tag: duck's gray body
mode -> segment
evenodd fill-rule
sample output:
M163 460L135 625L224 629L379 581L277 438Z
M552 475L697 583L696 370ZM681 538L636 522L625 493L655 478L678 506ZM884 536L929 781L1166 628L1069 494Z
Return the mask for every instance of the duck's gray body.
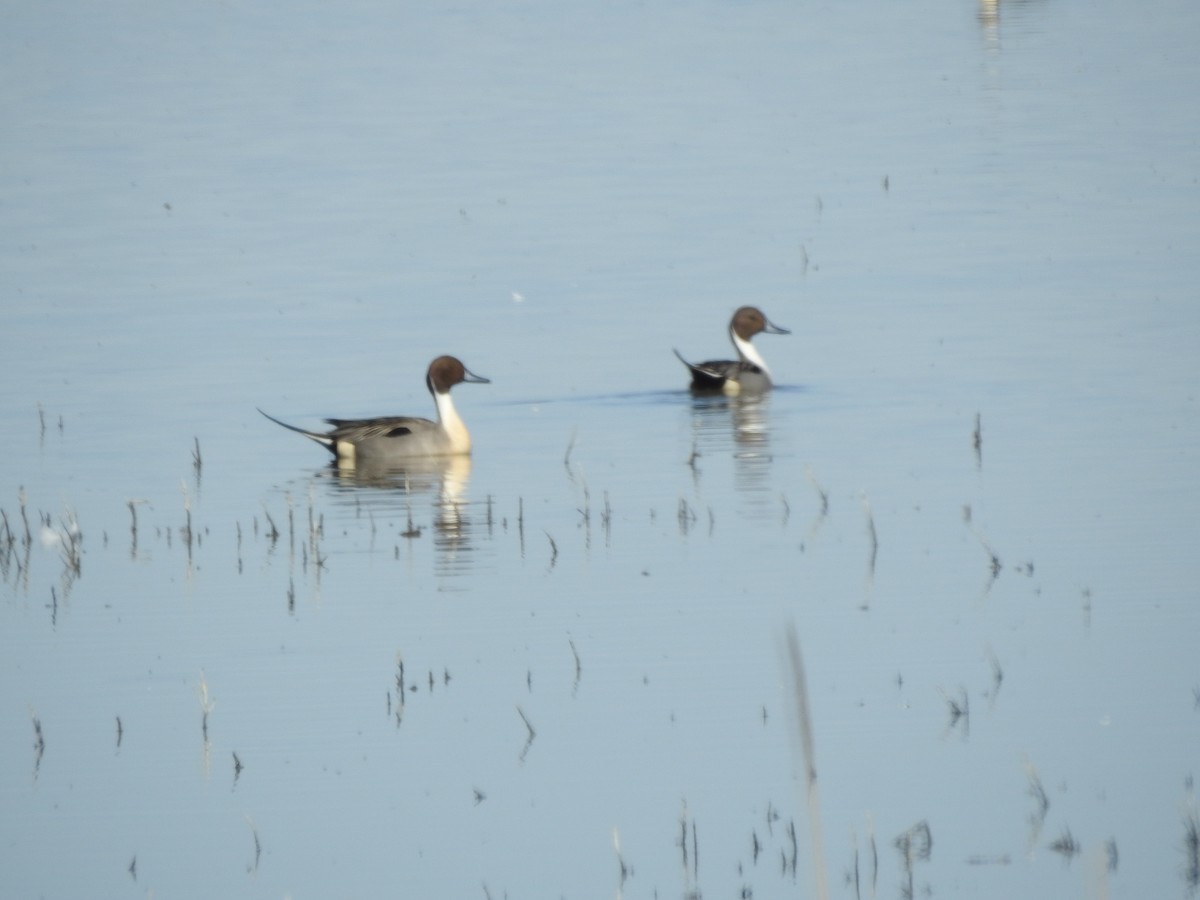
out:
M277 424L306 436L328 448L341 466L383 466L401 464L409 460L425 457L468 455L471 450L470 434L451 401L450 390L458 382L487 383L488 379L472 374L456 357L442 356L431 362L427 374L427 385L434 399L438 415L437 421L416 417L393 416L362 419L325 419L332 429L324 432L306 430L281 421L260 410L263 415Z

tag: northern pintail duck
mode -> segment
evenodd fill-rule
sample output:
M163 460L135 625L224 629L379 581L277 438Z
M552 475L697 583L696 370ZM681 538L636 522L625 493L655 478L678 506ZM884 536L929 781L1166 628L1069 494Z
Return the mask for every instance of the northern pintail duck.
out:
M334 428L327 432L310 431L282 422L259 409L262 414L275 423L304 435L328 448L341 466L367 465L382 466L398 464L419 457L466 455L471 451L471 439L468 430L454 407L450 393L452 386L461 383L489 383L489 379L473 374L454 356L441 356L431 361L425 380L436 404L437 421L416 417L380 417L365 419L325 419Z
M745 305L735 311L729 326L730 336L738 355L737 361L715 360L692 364L675 351L676 356L687 366L692 375L691 390L698 392L722 392L726 394L758 393L770 389L772 384L769 371L762 357L750 342L753 336L761 332L772 334L789 334L790 332L771 323L758 308Z

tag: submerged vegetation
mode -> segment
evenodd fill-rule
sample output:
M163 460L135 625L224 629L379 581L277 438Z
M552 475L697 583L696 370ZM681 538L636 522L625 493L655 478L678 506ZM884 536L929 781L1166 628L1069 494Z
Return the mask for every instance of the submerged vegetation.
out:
M181 481L178 506L163 510L142 497L127 499L109 523L88 521L88 551L143 568L153 559L172 568L189 593L215 567L238 579L266 572L267 595L247 596L247 604L270 603L291 621L327 613L355 599L329 596L326 581L365 558L380 586L408 584L414 560L429 560L445 598L418 597L420 602L453 602L455 580L478 565L486 547L491 566L506 548L526 581L545 591L589 568L597 569L636 531L635 542L655 533L700 563L715 552L733 518L702 489L713 467L712 452L693 442L691 455L678 463L692 487L645 509L622 509L616 489L592 490L579 460L579 435L573 431L562 461L570 509L548 511L544 498L486 496L474 501L452 490L446 477L363 483L322 469L300 490L274 490L266 500L247 501L247 515L220 527L206 521L201 495L202 459L198 437L193 443L191 481ZM1025 762L1028 844L1025 853L1006 848L933 861L933 832L939 818L936 800L890 841L897 854L881 859L873 826L880 809L864 808L865 833L853 828L849 848L826 849L816 761L819 747L830 757L848 751L829 725L829 673L820 671L816 693L800 649L801 627L787 625L778 667L789 716L771 716L775 703L757 696L749 706L769 742L784 740L772 725L790 720L795 796L752 801L740 847L723 846L712 837L714 812L683 800L678 822L659 824L664 836L674 830L683 897L704 897L706 882L736 871L741 897L751 897L776 878L791 886L811 884L816 898L831 896L826 867L840 864L847 889L857 899L888 895L910 898L938 893L939 866L1014 867L1044 848L1070 864L1084 846L1065 823L1054 839L1044 837L1052 800L1032 762ZM840 493L827 487L806 467L809 491L771 493L755 528L784 535L797 560L814 556L839 516L861 524L851 530L854 569L866 582L866 602L845 604L863 623L885 618L897 630L905 620L880 609L883 594L892 607L912 600L881 591L879 584L904 544L894 509L875 508L865 490ZM49 624L54 629L95 568L86 564L82 523L69 505L58 516L35 508L21 488L12 507L0 506L0 577L13 598L46 589ZM421 636L412 637L373 684L400 747L418 739L447 709L470 721L466 695L479 691L478 673L452 688L451 664L422 660ZM937 695L945 706L939 737L960 736L937 751L990 739L991 717L1013 698L1012 682L992 646L985 642L979 653L986 667L950 690L926 679L932 699L913 697L911 662L892 688L902 708L923 707L931 739L938 740ZM246 702L223 676L220 719L207 667L190 677L198 702L201 769L208 780L216 749L233 763L229 788L245 798L268 772L262 748L239 734L234 745L225 707ZM507 708L517 714L496 734L497 751L523 772L538 771L561 744L563 723L545 701L545 678L534 683L534 666L524 666L524 697ZM557 671L556 687L571 705L589 702L613 674L612 650L594 645L595 619L578 607L579 627L560 637ZM647 877L652 850L615 825L611 830L618 896ZM971 504L961 506L967 546L984 548L984 588L964 592L978 605L992 597L1005 566L978 524ZM646 605L670 602L691 616L695 609L663 578L651 547L631 581ZM119 756L130 756L153 727L124 705L120 715L109 712ZM1191 812L1184 819L1182 880L1194 894L1200 885L1200 828ZM462 787L471 809L496 809L512 799L488 780L472 772ZM48 770L47 734L60 731L32 709L33 781ZM254 820L246 813L253 849L244 869L255 876L270 865ZM713 567L711 587L744 602L740 580ZM1085 836L1090 845L1103 847L1109 875L1117 873L1117 839ZM146 880L150 859L143 847L126 865L132 880ZM36 577L38 547L56 551L51 569ZM976 415L972 445L977 469L982 467L982 429ZM526 546L526 526L543 531L546 544ZM814 600L800 593L796 618L803 623ZM863 700L863 716L882 716L878 702ZM1010 570L1034 579L1034 565L1026 562ZM737 658L713 658L714 665L739 665ZM658 685L648 674L641 677L644 692ZM600 595L630 610L628 598ZM128 545L107 535L122 533L127 521Z

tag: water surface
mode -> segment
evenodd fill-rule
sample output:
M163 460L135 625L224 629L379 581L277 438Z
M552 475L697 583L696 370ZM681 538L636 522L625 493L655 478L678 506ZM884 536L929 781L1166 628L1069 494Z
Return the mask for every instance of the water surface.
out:
M7 896L814 896L822 868L832 896L1180 896L1196 890L1194 767L1200 745L1193 536L1200 507L1196 389L1200 13L1166 0L1147 8L1060 2L833 7L771 3L562 8L536 3L416 10L367 4L68 10L43 4L10 16L3 34L5 139L0 145L0 512L0 892ZM454 394L476 442L473 460L394 475L337 473L319 447L260 418L255 407L307 427L326 415L432 414L423 368L446 351L493 381ZM724 353L729 313L749 301L794 333L758 339L780 387L761 401L691 398L672 348L695 358ZM809 806L787 630L802 647L819 795Z

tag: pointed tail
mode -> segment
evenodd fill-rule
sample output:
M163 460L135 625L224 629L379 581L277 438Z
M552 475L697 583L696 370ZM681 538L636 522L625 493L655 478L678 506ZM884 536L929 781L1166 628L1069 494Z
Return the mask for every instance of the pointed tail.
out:
M311 431L294 426L275 418L264 411L260 408L256 409L266 418L278 425L295 432L301 434L318 443L328 448L333 449L333 439L328 435L323 433Z

